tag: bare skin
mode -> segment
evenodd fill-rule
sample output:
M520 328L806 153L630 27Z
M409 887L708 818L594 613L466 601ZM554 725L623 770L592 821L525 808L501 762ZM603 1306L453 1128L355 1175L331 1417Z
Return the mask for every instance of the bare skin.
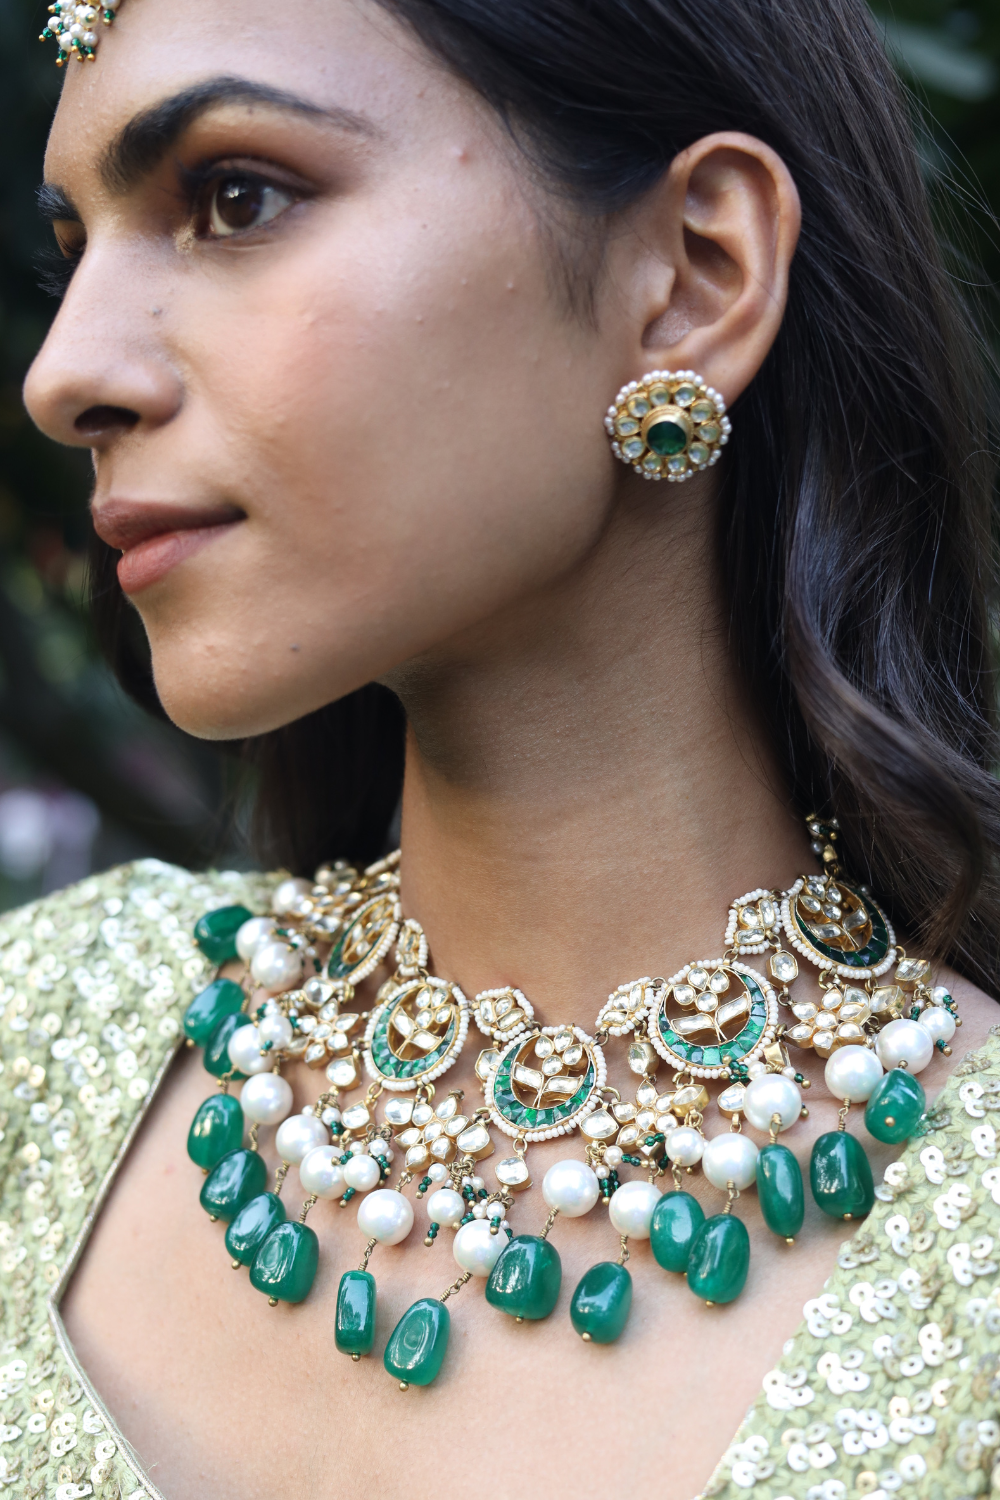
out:
M399 692L411 723L404 802L404 909L427 926L436 970L467 991L516 982L546 1022L570 1020L591 1030L600 1001L621 981L719 953L728 901L756 885L782 886L814 867L807 840L730 659L712 542L719 500L708 477L683 486L641 484L611 458L600 418L622 382L653 368L696 369L732 403L760 368L780 324L800 217L794 183L775 153L745 135L712 136L686 150L642 203L608 233L591 319L571 310L552 242L575 232L566 208L545 203L482 103L364 0L303 0L287 13L253 0L173 0L168 32L154 1L128 2L91 68L71 69L51 141L46 177L72 198L81 220L56 223L62 244L87 250L25 391L33 416L53 438L94 448L96 526L124 555L120 572L149 632L159 693L176 722L207 738L251 734L285 723L375 678ZM220 1253L218 1229L201 1212L182 1141L207 1084L196 1057L177 1062L122 1170L63 1307L72 1340L122 1428L168 1500L411 1497L474 1479L499 1497L652 1494L683 1500L701 1488L835 1258L845 1230L811 1208L798 1246L775 1245L749 1192L738 1206L753 1236L751 1283L737 1304L708 1311L633 1246L636 1311L619 1345L583 1349L564 1316L569 1291L585 1267L616 1252L601 1214L555 1226L564 1265L563 1304L547 1324L517 1327L489 1309L474 1286L455 1299L449 1363L434 1388L401 1396L374 1358L355 1365L332 1349L333 1300L340 1271L361 1259L355 1216L323 1203L313 1213L324 1251L317 1286L303 1307L269 1309ZM131 184L99 171L100 155L135 115L222 74L297 94L312 110L233 95L200 112ZM447 1248L422 1249L414 1235L404 1249L376 1251L380 1345L415 1296L440 1293L457 1273ZM254 225L230 237L211 182L192 210L177 173L212 163L268 181ZM805 1161L814 1136L837 1120L814 1059L806 1056L811 1119L784 1137ZM965 1023L956 1055L983 1040L996 1004L954 979ZM447 1081L477 1102L473 1042ZM516 1204L516 1227L538 1231L545 1215L536 1189ZM531 1150L535 1183L568 1146L552 1141ZM319 1094L319 1078L305 1069L290 1073L299 1107ZM931 1094L948 1074L941 1057L924 1076ZM708 1206L720 1200L698 1176L691 1184ZM159 516L155 556L142 526ZM609 1081L628 1087L620 1060Z

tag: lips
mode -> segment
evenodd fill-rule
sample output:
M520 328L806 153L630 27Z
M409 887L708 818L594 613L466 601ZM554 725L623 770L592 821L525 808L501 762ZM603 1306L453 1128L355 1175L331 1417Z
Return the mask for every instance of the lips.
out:
M95 531L107 544L123 552L116 569L123 592L134 595L163 578L172 568L232 528L245 517L245 513L232 504L206 505L190 507L175 503L149 501L139 502L111 499L95 507L93 517Z

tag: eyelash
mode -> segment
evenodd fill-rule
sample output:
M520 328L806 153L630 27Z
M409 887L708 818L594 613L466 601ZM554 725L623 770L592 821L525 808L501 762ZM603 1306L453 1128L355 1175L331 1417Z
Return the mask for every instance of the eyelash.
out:
M304 196L302 192L251 170L224 166L215 160L195 168L177 167L187 201L187 210L190 218L203 219L210 213L213 194L226 180L239 180L263 190L274 189L290 198L289 208ZM46 248L37 253L35 260L39 289L59 300L63 299L84 253L85 246L68 254L58 249ZM201 233L199 237L207 239L239 238L242 233L254 233L253 228L244 231L234 231L231 235L223 236Z

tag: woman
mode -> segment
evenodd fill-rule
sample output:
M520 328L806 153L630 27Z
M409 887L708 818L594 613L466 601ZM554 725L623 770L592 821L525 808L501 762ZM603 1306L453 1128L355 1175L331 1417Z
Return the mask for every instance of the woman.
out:
M500 1496L915 1493L956 1498L986 1489L997 1447L998 1042L990 1037L1000 924L989 495L978 357L941 268L903 103L862 0L707 0L695 9L646 0L302 0L294 7L127 0L91 64L71 60L50 143L42 200L68 264L64 304L25 387L32 417L54 439L94 450L95 607L125 682L192 734L254 741L274 859L301 879L338 856L355 867L277 890L280 931L238 922L268 912L277 877L192 876L146 862L8 917L7 1330L5 1479L17 1495L405 1496L472 1483ZM241 1112L214 1103L182 1146L209 1085L198 1052L174 1054L181 1022L219 1073L248 1072ZM455 1157L421 1121L453 1093L472 1133ZM393 865L359 873L388 850L402 784L401 931ZM95 51L90 20L53 20L61 50ZM491 1272L516 1250L532 1296ZM253 994L213 989L211 960ZM303 991L302 944L327 976ZM234 1233L249 1202L269 1233ZM155 694L125 600L148 636ZM650 1124L622 1136L651 1086ZM796 1182L813 1166L802 1234ZM349 1112L373 1077L368 1125ZM227 1199L219 1172L244 1173Z

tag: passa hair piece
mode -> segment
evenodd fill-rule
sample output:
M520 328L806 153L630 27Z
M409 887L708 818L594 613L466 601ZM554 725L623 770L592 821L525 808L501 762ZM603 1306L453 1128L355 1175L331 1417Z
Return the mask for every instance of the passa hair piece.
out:
M113 22L120 0L105 0L104 4L98 6L88 3L79 3L75 0L56 0L47 8L53 18L39 36L42 41L56 40L59 48L55 64L61 68L70 56L75 56L81 61L94 59L100 36L97 26L100 20L106 26Z

